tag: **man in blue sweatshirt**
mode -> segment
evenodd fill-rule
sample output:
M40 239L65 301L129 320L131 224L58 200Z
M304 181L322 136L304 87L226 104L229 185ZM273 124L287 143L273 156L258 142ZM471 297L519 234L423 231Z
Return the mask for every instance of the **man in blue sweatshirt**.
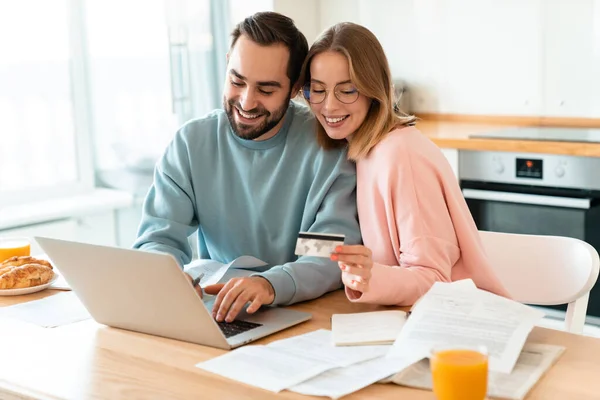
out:
M227 263L242 255L251 255L268 263L270 268L254 276L230 279L223 287L206 287L206 293L217 294L213 311L216 320L231 322L249 301L247 312L256 312L262 304L283 305L316 298L341 286L341 273L336 263L326 258L293 255L299 231L345 234L347 244L360 243L360 234L356 213L355 189L356 185L355 167L347 159L344 150L322 150L316 142L315 121L308 108L289 99L300 90L300 70L308 49L307 40L290 19L277 13L265 12L248 17L234 29L228 59L223 108L187 123L178 131L155 168L154 182L146 198L135 248L172 254L182 266L191 261L192 253L186 237L197 231L200 258Z

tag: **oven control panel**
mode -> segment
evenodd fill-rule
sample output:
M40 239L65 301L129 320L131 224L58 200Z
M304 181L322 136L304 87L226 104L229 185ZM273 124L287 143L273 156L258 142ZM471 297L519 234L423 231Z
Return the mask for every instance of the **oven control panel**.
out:
M517 157L516 162L515 173L517 178L543 179L543 160L534 158L521 158Z
M459 179L476 181L531 185L566 188L593 190L600 190L600 158L529 153L496 152L492 151L459 150Z

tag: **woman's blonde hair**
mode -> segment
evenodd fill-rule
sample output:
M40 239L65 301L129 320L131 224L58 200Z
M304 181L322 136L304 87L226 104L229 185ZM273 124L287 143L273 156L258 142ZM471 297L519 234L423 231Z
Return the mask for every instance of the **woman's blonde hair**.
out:
M414 116L404 114L397 108L389 64L382 46L374 34L366 28L360 25L348 22L334 25L322 33L311 46L301 72L300 80L307 84L311 82L310 69L311 62L315 55L328 51L338 52L348 59L350 77L360 94L372 100L369 110L364 121L354 133L348 143L348 157L355 161L367 155L371 149L381 141L393 128L415 124L416 120ZM347 140L336 140L329 137L322 126L318 123L317 132L318 143L324 148L329 149L344 146Z

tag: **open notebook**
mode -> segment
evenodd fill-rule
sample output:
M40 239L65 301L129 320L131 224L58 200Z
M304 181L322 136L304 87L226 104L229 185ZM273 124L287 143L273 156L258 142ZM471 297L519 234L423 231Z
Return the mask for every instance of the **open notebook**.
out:
M398 336L407 318L408 313L398 310L387 310L385 311L379 311L362 313L344 314L334 314L332 317L332 334L334 345L339 346L374 345L392 344Z

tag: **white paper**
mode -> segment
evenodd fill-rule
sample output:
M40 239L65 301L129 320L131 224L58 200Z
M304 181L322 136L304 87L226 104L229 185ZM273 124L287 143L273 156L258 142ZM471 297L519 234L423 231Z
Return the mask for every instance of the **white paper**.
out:
M334 314L332 317L332 325L333 341L336 346L347 346L365 344L392 344L398 336L406 320L406 312L398 310L387 310L385 311L380 311L346 314Z
M268 264L263 261L251 256L241 256L229 263L225 264L215 261L202 259L193 261L185 267L185 271L193 269L194 271L203 272L204 275L200 281L200 286L203 287L218 283L226 274L230 268L243 269L251 269L265 266Z
M474 283L471 279L463 279L461 280L455 281L451 283L454 290L461 289L477 289L476 285ZM418 305L423 296L421 296L413 305L410 310L411 313Z
M70 286L62 275L55 268L54 272L58 277L49 287L50 289L63 290L71 290Z
M477 287L472 280L473 279L464 279L456 281L450 283L452 286L452 288L457 289L457 288L462 289L477 289Z
M549 370L564 351L566 347L552 345L536 344L526 344L513 370L510 374L505 374L494 372L490 373L488 391L492 397L522 400L547 370Z
M409 355L418 355L423 358L428 356L433 347L443 345L484 345L488 350L490 370L506 373L511 372L528 335L536 323L543 317L544 313L539 310L485 291L470 287L462 282L458 284L436 282L414 308L388 356L393 357L405 357Z
M488 379L488 397L517 400L522 400L541 377L547 371L563 352L565 348L561 346L538 344L526 344L523 349L513 370L510 374L490 371ZM423 389L432 389L432 378L428 359L415 364L393 376L391 381L397 384Z
M273 342L266 346L246 346L216 358L196 365L200 368L251 385L275 392L291 387L319 375L323 372L334 368L345 367L376 358L385 366L383 371L374 372L368 376L373 382L397 372L402 368L389 370L391 365L397 365L404 362L395 360L386 361L383 357L392 346L337 347L333 345L330 331L322 329L305 334ZM368 386L367 380L362 379L363 384Z
M41 299L15 305L0 308L0 318L8 318L15 319L35 324L44 327L51 328L91 318L87 310L73 292L64 292Z
M320 360L289 354L281 349L264 346L245 346L237 349L216 358L197 364L197 367L216 374L273 392L278 392L318 375L323 372L334 367L334 365L324 363Z
M252 256L241 256L232 261L229 265L233 268L248 269L256 268L266 266L267 264L266 262Z
M217 283L230 267L229 264L223 264L219 262L210 260L196 260L186 266L185 270L195 270L200 271L205 274L200 281L200 286L202 287L213 284Z
M391 349L391 345L368 346L352 347L335 347L332 341L332 334L330 330L321 329L302 335L296 336L270 343L268 347L285 350L289 354L296 354L300 357L308 357L319 360L325 363L341 367L352 365L359 362L383 356Z
M384 378L406 368L418 360L391 358L380 357L343 368L335 368L322 373L316 377L289 388L289 390L306 395L325 396L336 399L357 391L379 381Z

